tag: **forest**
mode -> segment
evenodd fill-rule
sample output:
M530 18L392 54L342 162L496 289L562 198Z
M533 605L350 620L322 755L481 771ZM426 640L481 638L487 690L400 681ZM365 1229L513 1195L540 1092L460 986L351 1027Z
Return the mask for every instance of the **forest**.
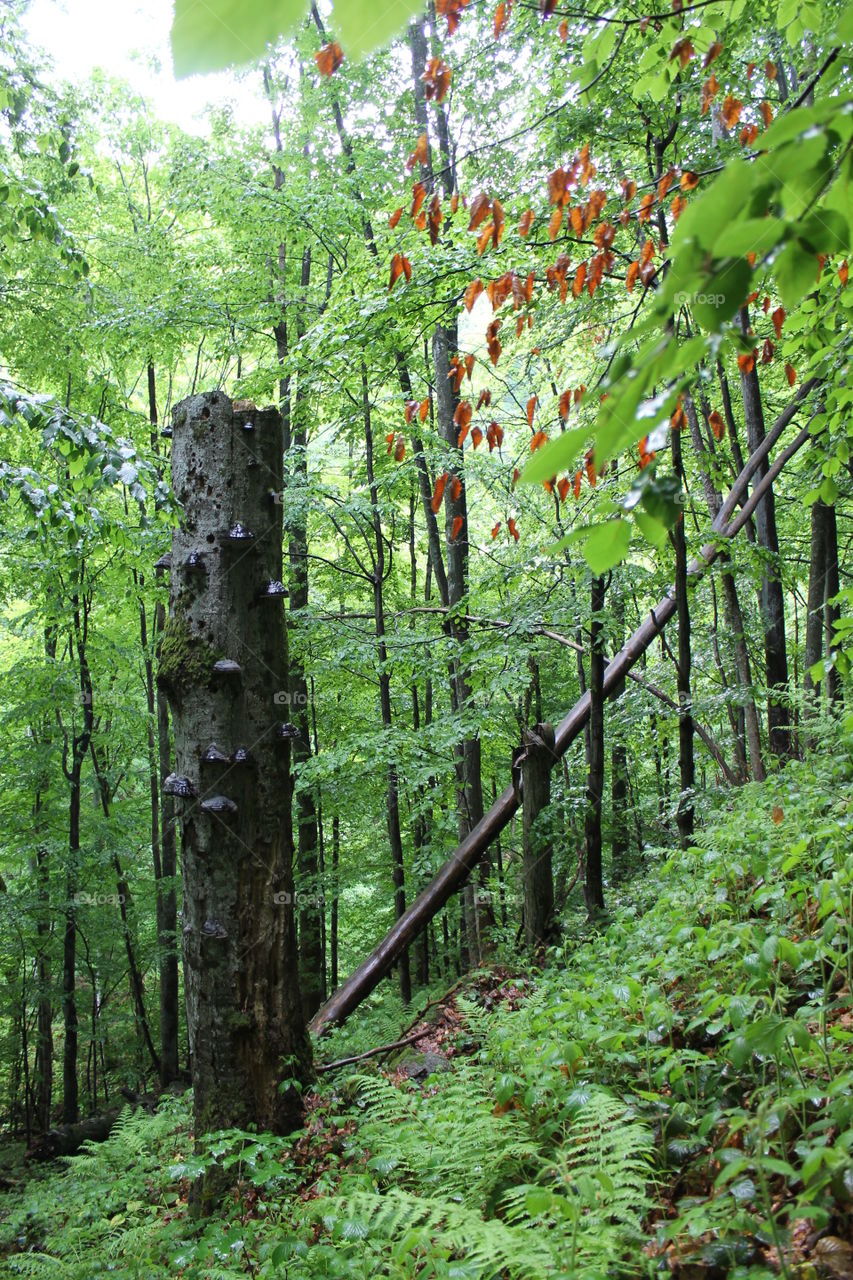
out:
M31 0L2 0L0 26L0 1275L42 1277L527 1280L725 1279L853 1280L853 289L853 1L840 0L509 0L176 0L170 44L175 75L203 100L226 71L228 90L185 128L147 94L106 69L64 80L27 25Z

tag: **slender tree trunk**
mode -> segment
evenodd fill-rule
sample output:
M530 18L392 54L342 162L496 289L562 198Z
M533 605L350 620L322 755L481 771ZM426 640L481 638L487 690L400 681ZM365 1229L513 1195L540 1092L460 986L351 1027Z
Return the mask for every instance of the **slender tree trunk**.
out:
M554 889L550 832L542 830L550 802L550 776L554 758L554 725L539 723L524 732L522 743L523 815L523 919L526 945L533 953L542 949L551 939L554 909Z
M691 683L691 647L686 544L683 511L675 524L671 535L675 550L675 589L678 630L677 680L678 700L680 794L677 812L677 823L683 848L688 846L692 837L694 822L693 798L695 783L695 772ZM673 467L682 487L685 481L681 447L681 435L679 429L671 432Z
M806 716L811 723L820 715L822 682L816 685L811 675L811 668L820 661L824 650L826 584L827 574L827 506L819 499L811 505L810 519L811 535L803 682L806 702ZM809 733L810 745L815 746L818 738L813 731Z
M392 727L392 712L387 649L385 638L385 617L383 593L385 573L385 543L381 525L378 491L374 474L371 411L366 369L362 363L362 392L367 474L371 498L375 547L373 563L373 581L374 613L379 674L380 703L383 726L387 736ZM392 874L394 889L395 916L399 919L406 910L404 860L399 811L399 789L396 763L392 760L388 763L386 800L387 822L392 861ZM401 998L406 1005L411 1001L411 984L409 954L406 949L399 957L398 967Z
M627 749L622 731L614 729L611 733L613 744L611 750L611 873L614 884L625 876L626 862L629 845L628 818L629 810ZM624 639L624 622L625 614L624 599L620 591L616 596L612 611L615 619L614 647L620 648ZM612 701L616 703L621 699L625 687L623 683L620 689L614 693Z
M721 555L721 581L727 627L732 644L750 765L755 781L763 781L766 775L763 763L759 723L753 692L751 669L746 641L745 626L736 582L731 567L730 556ZM696 408L692 397L685 396L685 408L693 445L698 460L706 504L712 520L716 518L722 503L722 497L713 482L709 465L709 450L703 445ZM743 471L743 461L732 414L728 385L721 363L719 369L721 384L725 389L726 416L730 423L730 436L734 457L739 460L738 471ZM702 409L707 421L707 409L703 402ZM753 528L750 521L746 529Z
M585 823L585 875L584 896L588 914L592 917L604 908L602 856L602 806L604 783L604 649L603 616L607 583L602 576L592 577L591 589L589 688L590 701L589 724L589 747Z
M779 548L775 512L775 500L771 484L755 510L757 545L766 553L767 561L764 568L760 592L760 598L765 650L765 664L768 689L768 719L770 748L778 757L787 757L791 751L790 717L787 705L788 681L784 604L779 562ZM741 370L741 387L750 454L759 448L765 437L764 413L757 371L754 366L750 371ZM755 474L754 487L767 475L769 465L766 457ZM744 333L748 328L748 315L745 307L740 315Z
M144 607L141 614L149 717L149 759L151 780L152 824L152 848L155 872L159 975L160 1049L160 1086L164 1089L179 1077L179 990L177 924L177 896L174 885L177 869L177 846L173 798L163 791L162 782L172 771L168 700L164 691L157 687L144 633ZM147 370L149 413L152 451L158 458L158 475L162 478L162 467L159 462L158 433L159 419L156 394L156 376L153 362L149 360ZM164 606L159 598L155 604L154 621L155 656L158 662L166 615ZM156 762L152 763L152 719L156 715ZM157 569L158 580L164 570Z
M825 607L825 645L827 659L831 656L834 646L834 627L840 619L840 606L830 603L840 592L836 509L834 504L826 507L825 517L826 537L826 584ZM830 707L837 708L841 706L843 695L842 685L838 672L833 663L827 675L827 690Z
M330 983L332 992L336 991L339 980L339 866L340 844L340 819L337 813L332 818L332 894L330 920Z

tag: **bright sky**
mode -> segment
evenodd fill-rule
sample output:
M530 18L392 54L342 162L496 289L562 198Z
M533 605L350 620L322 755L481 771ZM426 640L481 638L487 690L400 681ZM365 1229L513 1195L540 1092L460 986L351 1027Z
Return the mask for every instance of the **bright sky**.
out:
M243 123L266 123L269 113L260 96L246 80L239 83L227 72L174 80L168 37L172 19L172 0L32 0L23 21L33 45L49 54L61 79L83 83L97 67L114 77L123 79L151 100L158 115L194 132L206 132L200 118L207 103L234 100L236 117Z

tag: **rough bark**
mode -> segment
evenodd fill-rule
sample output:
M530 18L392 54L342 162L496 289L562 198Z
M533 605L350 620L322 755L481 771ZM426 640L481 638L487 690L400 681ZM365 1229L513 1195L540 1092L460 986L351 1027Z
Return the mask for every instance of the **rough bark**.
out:
M275 692L288 688L289 675L282 584L282 506L270 497L282 489L283 428L280 413L211 393L185 399L173 411L172 483L184 514L172 542L170 616L162 643L158 680L168 693L174 720L176 775L165 786L178 796L182 842L183 913L182 948L197 1141L213 1128L255 1126L281 1134L290 1131L301 1119L301 1095L295 1087L279 1088L282 1076L307 1082L311 1073L311 1050L300 1003L294 909L291 753L292 724L276 722ZM194 1208L207 1212L225 1189L213 1174L194 1190Z

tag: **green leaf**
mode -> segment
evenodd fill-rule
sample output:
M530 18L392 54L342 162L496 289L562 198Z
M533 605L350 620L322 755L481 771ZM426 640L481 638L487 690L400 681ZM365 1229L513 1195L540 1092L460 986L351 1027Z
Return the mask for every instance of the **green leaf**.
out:
M350 57L359 58L375 49L384 47L395 37L402 33L410 19L423 11L421 0L382 0L378 4L373 0L335 0L332 23L345 51Z
M786 232L786 224L778 218L768 218L748 218L725 227L715 241L713 247L713 253L717 257L740 256L752 251L762 256L783 238Z
M203 0L175 0L175 14L171 32L171 41L175 75L180 78L196 73L219 70L232 65L245 65L263 56L267 45L295 29L305 13L304 0Z
M730 319L744 302L749 290L752 270L744 257L729 263L703 283L703 289L693 298L693 313L698 322L707 330L718 331L725 320Z
M805 247L797 240L793 240L785 246L775 263L774 270L777 284L782 301L788 311L794 309L810 289L814 288L817 282L818 264L814 253Z
M227 67L246 65L262 57L268 45L296 30L306 13L305 0L203 0L175 0L175 13L171 34L171 42L175 73L179 78L197 73L221 70ZM369 51L385 45L403 30L410 18L421 11L422 5L414 0L382 0L378 4L369 0L336 0L331 25L349 57L359 58Z
M620 562L626 555L629 547L631 534L630 524L622 519L608 521L592 528L582 550L584 557L592 572L597 575L603 574Z
M589 434L586 428L577 428L571 431L564 432L535 453L522 472L521 481L525 483L535 483L550 479L557 471L570 469L583 449Z
M839 41L844 42L853 41L853 2L849 2L845 8L839 20L837 30L837 37Z
M643 511L635 511L634 518L643 536L656 548L662 547L667 539L667 527L661 521Z

